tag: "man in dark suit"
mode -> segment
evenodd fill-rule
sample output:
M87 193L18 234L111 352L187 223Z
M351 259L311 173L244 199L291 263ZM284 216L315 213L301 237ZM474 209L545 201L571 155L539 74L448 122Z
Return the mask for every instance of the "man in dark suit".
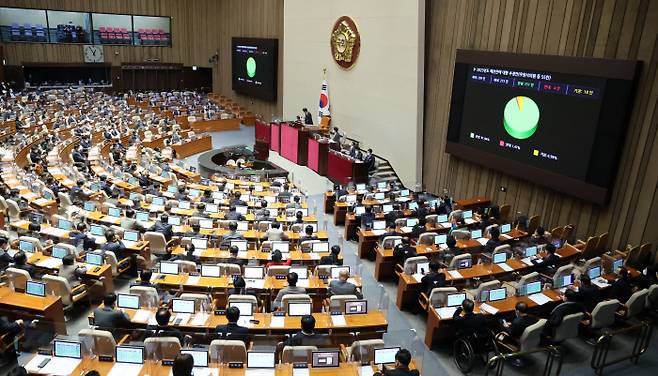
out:
M372 206L365 206L365 211L360 217L361 228L363 229L368 228L372 228L372 225L375 219L375 215L372 211Z
M380 371L374 373L373 376L419 376L420 374L417 369L409 369L409 364L411 363L412 357L411 353L406 349L400 349L395 356L395 368L391 369L382 368Z
M104 297L103 306L95 309L94 312L94 321L95 325L101 328L129 328L131 324L129 317L122 311L115 309L115 304L117 297L114 293L109 293Z
M580 285L578 290L576 299L585 307L586 311L591 313L597 304L602 301L602 297L598 287L592 284L589 276L585 274L580 276Z
M18 251L14 256L14 263L11 267L24 270L28 272L31 278L34 278L36 273L36 269L33 265L27 264L27 257L24 251Z
M526 302L518 302L515 307L515 312L516 316L511 323L503 322L503 327L506 332L515 340L519 340L523 333L526 328L538 322L537 318L533 316L529 316L527 313L528 308Z
M556 247L552 244L547 244L545 249L548 255L544 257L541 261L536 260L532 260L533 265L540 265L540 269L543 270L554 267L560 263L560 257L556 253Z
M130 283L130 287L137 286L148 287L152 287L156 288L155 284L151 283L152 273L153 272L149 269L145 269L141 270L139 275L141 280Z
M168 214L162 214L159 220L155 222L153 226L149 230L149 231L162 233L164 235L166 242L170 241L173 236L173 226L168 223Z
M234 198L230 200L229 205L232 206L246 206L247 204L246 202L241 199L242 194L239 192L235 192L234 194Z
M393 251L393 255L397 263L403 265L406 259L408 258L417 256L415 249L409 245L409 238L403 238L401 243L396 246Z
M425 200L418 200L417 204L417 208L414 212L414 215L419 219L420 219L424 220L427 215L428 215L428 211L426 207L426 204Z
M369 148L363 160L364 164L366 165L368 173L369 172L371 172L375 170L375 157L373 153L372 154L372 149Z
M340 246L336 245L333 245L330 250L330 254L325 256L322 256L320 260L320 265L335 265L339 266L343 265L343 261L339 257L341 250Z
M563 297L564 302L555 307L551 312L549 318L548 318L543 330L543 337L545 339L554 335L554 329L558 327L562 322L565 316L585 311L583 305L577 302L577 296L575 291L571 289L567 289L564 294Z
M215 328L215 332L220 335L222 339L238 339L244 341L245 343L248 342L249 336L249 332L248 328L240 326L237 323L240 316L240 312L239 308L232 306L234 307L228 307L225 314L228 321L228 323L224 325L219 325Z
M446 278L445 273L439 272L440 264L432 260L429 264L429 272L421 278L421 282L422 286L421 291L425 291L428 296L429 296L432 289L441 287L445 287L446 283Z
M621 304L625 304L633 293L633 288L630 279L628 270L625 268L621 268L619 271L619 277L612 285L610 291L610 299L617 299Z
M311 114L306 107L302 109L304 116L304 123L307 125L313 125L313 119Z
M304 315L301 320L301 331L294 334L284 342L286 346L319 346L328 345L329 341L329 338L327 334L322 334L314 332L315 320L312 315Z
M385 214L385 218L388 226L395 228L395 221L396 219L404 217L404 213L403 213L399 204L394 204L393 209L393 210L388 213Z
M473 313L474 307L474 302L469 299L465 299L460 307L457 308L453 315L453 322L457 332L457 336L462 336L474 334L479 336L486 337L488 332L488 327L486 318L481 314L477 314Z
M182 344L183 337L182 333L177 329L169 326L169 322L171 317L171 313L167 307L162 307L158 309L155 317L158 325L151 325L147 326L145 338L152 337L177 337Z
M313 234L313 226L309 225L308 224L305 228L305 235L300 236L298 242L300 244L305 241L316 240L319 238L317 236Z
M89 195L84 192L83 188L84 184L84 180L78 180L75 185L70 189L69 196L74 205L81 207L85 201L89 200Z
M362 294L359 290L356 285L348 281L350 276L349 272L346 270L341 270L339 274L338 280L332 280L329 285L328 290L329 295L354 295L358 297L356 298L362 299Z
M500 231L496 226L489 231L490 237L490 238L486 243L483 251L491 255L496 247L500 246L503 243L500 239Z

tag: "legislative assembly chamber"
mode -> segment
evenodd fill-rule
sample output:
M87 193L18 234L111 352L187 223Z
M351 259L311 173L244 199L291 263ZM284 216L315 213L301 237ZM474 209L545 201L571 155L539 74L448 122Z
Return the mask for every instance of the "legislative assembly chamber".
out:
M655 329L658 311L658 1L577 0L0 0L0 376L34 375L117 376L246 376L657 375L658 361Z

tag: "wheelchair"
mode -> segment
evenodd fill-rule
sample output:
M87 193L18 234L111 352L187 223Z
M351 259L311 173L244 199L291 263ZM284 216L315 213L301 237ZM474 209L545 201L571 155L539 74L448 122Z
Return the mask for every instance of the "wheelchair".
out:
M469 333L459 334L453 344L453 360L462 373L467 374L474 368L475 363L478 358L486 365L491 357L490 355L495 356L500 354L493 332L489 331L485 333Z

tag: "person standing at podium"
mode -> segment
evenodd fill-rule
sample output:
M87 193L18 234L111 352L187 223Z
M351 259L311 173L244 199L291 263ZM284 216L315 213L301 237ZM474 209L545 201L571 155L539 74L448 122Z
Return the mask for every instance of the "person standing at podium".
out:
M304 124L309 125L313 125L313 121L311 113L309 112L307 108L303 108L302 110L304 115Z

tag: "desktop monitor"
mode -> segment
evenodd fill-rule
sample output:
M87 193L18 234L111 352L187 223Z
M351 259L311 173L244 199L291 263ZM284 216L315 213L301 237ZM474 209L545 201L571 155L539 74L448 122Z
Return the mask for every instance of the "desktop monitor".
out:
M197 189L190 189L188 195L191 197L198 197L200 195L200 191Z
M354 208L354 214L358 216L359 215L361 215L365 213L365 207L363 206L357 206L355 207Z
M511 224L507 223L500 226L500 233L503 234L509 233L511 230Z
M240 200L245 201L243 202L247 202L251 201L251 198L249 194L245 193L244 193L240 195Z
M164 198L160 197L154 197L152 200L152 205L159 206L164 206L165 203Z
M345 311L344 311L346 315L357 314L365 314L368 312L367 305L367 300L348 300L344 302L345 306Z
M377 188L380 189L386 189L387 187L387 183L385 182L378 182L377 184Z
M28 280L26 283L26 288L25 292L29 295L39 296L41 297L45 297L46 293L46 284L41 282L31 281Z
M166 262L162 261L161 263L160 261L160 273L165 274L174 275L178 275L179 273L179 264L172 262Z
M237 230L240 231L248 231L249 222L245 221L239 221L241 222L237 222Z
M467 211L463 211L462 214L464 219L471 219L473 216L473 211L471 210L465 210Z
M214 221L211 219L201 219L200 218L199 223L200 228L205 229L210 229L214 228Z
M34 252L34 244L28 241L22 240L20 240L19 243L19 249L22 251L30 253Z
M129 294L125 294L119 293L121 294L117 294L117 306L120 308L135 309L139 309L139 295Z
M247 368L268 368L273 369L275 366L275 352L255 351L247 351Z
M279 250L281 253L286 254L284 253L289 253L289 249L290 245L288 241L279 241L275 242L271 242L272 252Z
M374 349L374 364L391 364L395 363L395 358L396 354L400 351L401 347L389 347L391 348L386 348Z
M338 279L341 272L341 271L346 270L349 275L350 271L350 266L334 266L336 267L331 267L331 278L334 279Z
M242 215L246 215L248 212L248 207L246 206L236 206L235 208L237 213L241 214Z
M312 312L312 303L308 302L288 302L288 308L287 312L288 316L301 316L310 315Z
M93 202L88 201L84 203L83 209L86 211L95 211L96 207L95 203Z
M53 355L57 357L62 357L80 359L82 355L81 352L82 345L81 342L73 341L59 340L55 340L53 347Z
M108 209L108 216L115 217L120 217L121 215L121 209L119 208L115 208L111 207L109 208Z
M138 193L134 192L131 192L129 195L129 199L133 201L137 201L139 198L140 197Z
M375 193L374 198L374 199L379 200L385 200L385 193L383 192L382 192Z
M447 240L447 235L445 234L437 234L434 238L434 243L438 245L439 244L446 244Z
M469 268L472 266L472 258L467 258L459 260L458 259L457 267L458 269L462 269Z
M68 220L62 219L60 219L59 218L57 227L60 229L67 231L68 231L72 230L73 226L72 222Z
M90 252L85 255L85 261L87 264L99 266L103 264L104 263L103 254L93 253Z
M418 224L419 223L419 219L417 218L410 218L406 220L406 226L408 227L412 227Z
M505 288L499 288L497 289L493 289L489 290L489 298L488 300L493 302L494 301L504 300L507 296L507 289Z
M380 220L376 221L373 221L372 228L374 230L382 230L386 229L386 221L384 220Z
M115 347L115 361L118 363L143 364L144 360L144 347L138 346L129 346L121 345Z
M616 272L623 267L624 263L624 259L620 258L616 258L618 259L614 259L613 264L613 272L617 273Z
M312 243L312 252L317 253L325 253L329 252L329 243L327 242L315 242L317 243Z
M192 356L193 360L193 367L208 367L209 363L209 358L208 351L198 350L193 350L181 349L181 354L188 354Z
M473 239L477 239L482 238L482 232L484 232L480 229L476 229L478 230L472 230L471 233L471 238Z
M595 266L588 269L588 275L590 279L595 279L600 277L601 275L601 267L599 266Z
M221 275L221 269L218 265L206 264L202 264L201 267L201 276L206 277L220 277Z
M207 246L208 240L204 238L192 238L191 241L192 245L196 248L194 249L207 249Z
M104 236L104 230L102 226L98 225L91 225L90 228L90 233L95 236Z
M90 184L90 190L93 192L98 192L100 189L100 185L97 183L94 183Z
M167 192L170 193L175 193L173 194L177 193L178 189L175 185L170 185L169 187L168 185Z
M327 350L323 351L312 351L312 368L328 368L339 367L339 350Z
M560 283L561 282L560 288L561 287L565 287L573 284L573 275L571 274L566 275L562 276Z
M229 307L234 307L238 308L241 317L249 317L253 316L253 304L250 302L246 301L242 301L236 302L237 301L233 301L229 303Z
M402 189L404 190L400 190L400 197L406 197L410 195L410 190L408 189Z
M464 293L457 293L455 294L449 294L447 298L447 306L450 307L456 307L461 305L462 303L466 298L466 294Z
M356 185L356 190L358 191L362 191L366 190L367 187L366 184L362 183Z
M210 213L218 213L219 211L219 206L216 204L207 204L205 208L205 212Z
M137 212L136 213L136 220L142 222L149 222L150 218L148 217L150 217L148 212L144 212L141 211Z
M244 278L247 279L263 279L264 275L264 267L260 266L245 266L244 269Z
M437 222L439 223L443 223L448 222L448 215L444 214L437 216Z
M386 204L382 206L382 212L387 213L392 212L394 208L393 205L389 204Z
M180 226L181 224L181 218L177 216L172 216L168 217L168 224L174 226Z
M236 246L238 249L238 251L247 251L248 242L245 240L233 240L231 241L230 242L230 246Z
M133 231L125 230L123 236L123 240L129 241L136 242L139 240L139 232L135 231Z
M172 299L172 312L176 313L191 314L195 313L195 300L189 299Z
M416 202L410 202L408 206L408 209L411 210L417 210L418 208L418 203Z
M217 192L213 192L212 197L216 200L223 200L224 198L224 193L220 191L215 191Z
M542 284L541 286L541 281L536 281L534 282L530 282L524 285L524 290L525 290L523 295L530 295L535 294L540 292L541 290Z
M429 262L422 262L416 264L416 273L419 274L426 274L429 270Z
M537 255L537 250L538 252L537 246L528 246L530 247L526 247L524 253L525 257L532 257Z
M300 266L294 266L289 268L289 273L296 273L298 277L298 279L308 279L308 270L306 267Z
M353 203L357 202L357 195L346 195L345 198L345 202L348 203Z
M183 210L187 210L191 208L191 205L189 201L179 201L178 206L178 208Z
M44 215L40 213L35 212L31 212L33 213L30 213L30 222L38 224L42 224L44 219Z
M507 260L507 253L505 252L500 252L493 255L493 262L494 264L498 264L505 263Z
M65 248L57 246L56 246L52 249L51 254L52 257L61 259L65 257L68 254L68 250Z

